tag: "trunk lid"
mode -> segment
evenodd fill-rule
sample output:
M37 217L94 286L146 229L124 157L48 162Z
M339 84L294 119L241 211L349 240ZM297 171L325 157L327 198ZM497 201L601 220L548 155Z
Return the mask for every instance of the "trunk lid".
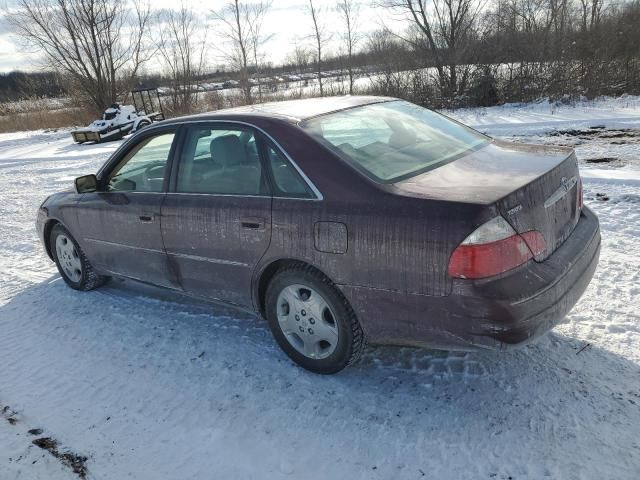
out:
M579 175L575 153L569 148L514 144L495 140L486 147L421 175L393 184L399 194L439 200L493 205L518 233L536 230L543 235L546 245L542 251L531 245L536 261L543 261L559 247L572 232L580 217L580 209L578 201Z
M578 222L580 214L579 197L580 179L575 155L572 151L564 160L560 162L552 169L526 185L521 187L497 202L498 209L502 215L518 233L522 233L533 230L540 232L544 236L545 244L544 249L529 245L536 261L542 261L552 254L570 235Z

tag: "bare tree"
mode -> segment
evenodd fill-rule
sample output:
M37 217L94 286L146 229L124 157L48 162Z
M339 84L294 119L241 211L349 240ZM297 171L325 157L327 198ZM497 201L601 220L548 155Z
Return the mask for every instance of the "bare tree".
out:
M262 83L260 79L260 66L262 62L262 57L261 48L274 36L271 34L263 34L263 27L265 18L272 4L271 0L254 4L250 7L251 11L249 26L250 42L252 47L254 60L254 75L258 83L258 95L260 100L262 100Z
M320 16L320 10L314 5L313 0L309 0L308 11L311 16L313 25L313 31L312 38L314 39L316 54L316 58L317 76L319 84L320 96L324 95L322 79L322 56L323 48L330 39L330 35L327 34L325 26L321 23Z
M377 68L375 72L369 76L374 93L387 96L392 96L410 99L411 73L407 71L416 68L411 62L409 56L414 57L405 47L406 45L387 29L385 28L371 32L368 36L365 48L370 58L374 59Z
M349 80L349 93L353 94L354 79L353 64L353 56L355 48L361 37L358 32L359 6L354 0L338 0L336 7L344 22L343 39L347 57L347 65Z
M168 73L172 84L171 96L172 108L173 112L190 113L198 100L197 81L203 72L205 61L205 41L206 31L195 15L193 9L187 6L183 0L178 10L163 10L158 14L159 29L158 49L165 69Z
M595 28L600 22L603 5L603 0L580 0L581 8L581 22L583 31Z
M310 60L313 54L308 48L302 45L296 45L294 49L287 57L286 62L294 68L297 73L304 73L309 66Z
M451 98L462 92L466 87L469 71L468 67L460 67L458 59L465 54L470 45L478 14L486 0L382 0L381 5L399 11L410 21L417 35L415 38L406 38L417 48L426 48L437 71L441 92L446 96Z
M260 43L264 38L261 33L264 18L271 4L271 1L262 1L255 3L251 3L239 0L229 0L220 10L212 12L213 17L221 26L220 33L227 44L224 50L225 56L240 73L240 85L244 95L246 103L252 103L251 90L251 84L249 80L249 71L252 60L257 68Z
M48 64L57 71L66 74L76 83L83 94L99 111L116 101L119 94L131 85L142 63L147 59L144 40L150 17L148 6L135 1L131 3L126 0L16 0L17 9L11 11L7 18L17 34L33 47L43 54Z

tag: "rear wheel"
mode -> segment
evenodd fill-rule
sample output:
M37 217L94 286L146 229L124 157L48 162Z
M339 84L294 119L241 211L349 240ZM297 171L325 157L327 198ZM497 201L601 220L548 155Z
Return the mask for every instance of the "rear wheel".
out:
M323 275L311 268L297 265L282 270L275 275L268 287L266 295L266 315L273 334L281 348L291 359L304 368L317 373L328 374L335 373L358 360L365 346L364 334L356 317L347 301L332 283Z
M76 242L71 235L65 228L58 224L52 230L50 236L50 248L55 262L59 272L64 281L72 288L77 290L86 291L94 289L104 284L107 278L96 273L86 257Z

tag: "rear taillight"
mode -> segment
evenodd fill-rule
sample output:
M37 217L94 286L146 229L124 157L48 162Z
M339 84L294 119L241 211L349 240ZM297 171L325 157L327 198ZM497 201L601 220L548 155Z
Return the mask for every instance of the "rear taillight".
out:
M545 250L546 246L544 239L541 233L537 231L529 231L519 235L502 217L498 216L482 225L466 238L454 251L450 259L448 272L451 277L470 279L477 279L497 275L521 265Z
M578 211L582 211L581 210L583 206L583 187L581 178L579 176L577 187L578 185L577 192L577 203Z

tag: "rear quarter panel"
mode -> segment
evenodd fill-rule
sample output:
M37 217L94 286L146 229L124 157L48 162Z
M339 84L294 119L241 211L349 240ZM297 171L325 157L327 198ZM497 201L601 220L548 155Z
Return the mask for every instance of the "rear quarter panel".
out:
M272 241L258 268L258 273L276 259L289 258L303 260L318 268L337 284L439 296L447 295L452 287L447 273L448 261L452 251L472 230L491 216L490 207L418 198L404 194L392 186L375 184L351 167L325 147L311 138L297 126L281 121L263 120L261 124L254 119L254 123L268 131L295 161L325 197L321 200L273 199ZM318 222L337 222L347 225L349 246L344 254L319 252L314 246L314 225Z

